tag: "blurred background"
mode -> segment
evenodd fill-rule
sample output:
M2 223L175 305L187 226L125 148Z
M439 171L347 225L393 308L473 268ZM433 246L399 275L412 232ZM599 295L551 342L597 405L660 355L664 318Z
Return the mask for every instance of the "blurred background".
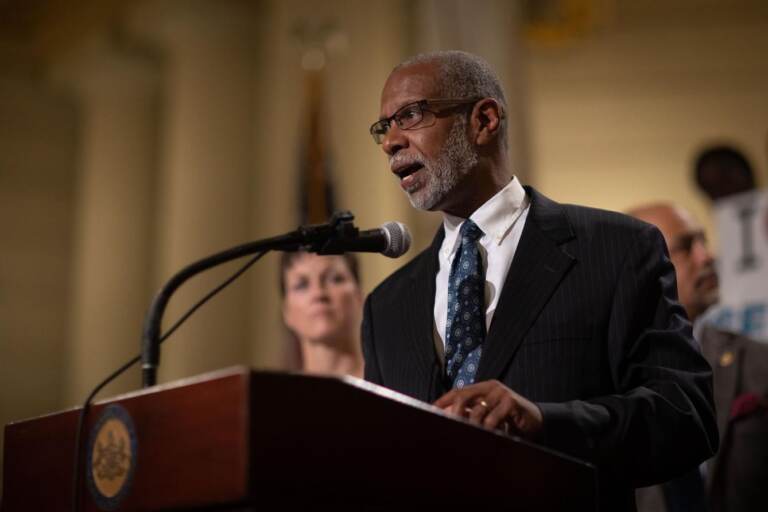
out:
M362 229L399 219L411 228L415 243L406 260L430 243L441 216L413 210L388 169L385 158L367 131L379 114L379 94L390 69L410 54L435 49L462 48L487 58L504 82L510 106L510 146L517 176L556 200L618 210L651 200L672 199L696 213L716 243L708 199L696 189L691 173L696 154L707 145L726 143L741 149L753 164L759 186L766 186L768 137L768 3L761 0L414 0L410 1L258 0L0 0L0 424L74 406L104 377L139 351L143 316L157 288L186 263L239 243L279 234L318 217L318 204L351 210ZM285 336L280 320L276 256L269 255L189 320L162 348L161 383L234 364L283 369ZM166 314L165 327L242 263L233 263L189 281L173 299ZM363 258L363 285L367 292L403 262L369 254ZM138 367L107 388L102 397L140 388Z

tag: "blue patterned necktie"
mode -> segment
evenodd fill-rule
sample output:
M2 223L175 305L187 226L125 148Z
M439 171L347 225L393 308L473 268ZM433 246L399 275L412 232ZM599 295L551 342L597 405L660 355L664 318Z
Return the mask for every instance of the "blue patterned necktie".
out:
M482 350L485 333L484 273L480 254L476 241L484 235L482 231L472 220L466 219L460 230L461 244L453 260L449 279L448 294L448 306L446 330L446 374L453 387L462 388L474 382Z

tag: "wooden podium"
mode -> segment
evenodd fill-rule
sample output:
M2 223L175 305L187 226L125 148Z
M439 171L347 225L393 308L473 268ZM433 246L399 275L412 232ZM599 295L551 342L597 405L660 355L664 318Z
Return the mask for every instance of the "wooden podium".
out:
M478 428L419 401L354 378L332 378L252 371L244 368L233 368L115 397L95 404L89 412L82 444L84 458L96 465L116 461L96 478L91 475L81 480L81 510L91 512L102 510L136 511L193 510L203 511L310 510L433 510L438 508L473 510L596 510L597 478L593 466L526 442ZM67 411L9 424L5 428L4 478L2 512L70 511L77 408ZM101 441L92 436L109 422L113 411L129 416L130 443L111 433ZM130 466L121 489L110 502L100 501L100 489L109 497L111 481L121 469ZM125 454L132 442L133 452L127 464Z

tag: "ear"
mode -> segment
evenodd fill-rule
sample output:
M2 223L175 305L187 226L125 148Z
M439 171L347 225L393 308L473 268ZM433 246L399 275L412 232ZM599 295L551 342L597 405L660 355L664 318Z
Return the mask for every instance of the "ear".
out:
M490 144L500 136L501 122L505 115L502 106L497 100L490 98L484 98L476 103L473 109L471 122L472 126L475 131L474 138L475 144L481 146Z

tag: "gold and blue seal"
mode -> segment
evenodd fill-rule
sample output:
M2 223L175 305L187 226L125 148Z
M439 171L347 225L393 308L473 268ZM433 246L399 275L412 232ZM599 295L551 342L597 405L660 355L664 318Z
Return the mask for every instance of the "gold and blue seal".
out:
M132 486L137 460L137 439L134 424L127 410L118 404L112 404L105 408L91 432L88 448L87 463L87 485L94 500L99 509L109 511L115 510L129 493Z

